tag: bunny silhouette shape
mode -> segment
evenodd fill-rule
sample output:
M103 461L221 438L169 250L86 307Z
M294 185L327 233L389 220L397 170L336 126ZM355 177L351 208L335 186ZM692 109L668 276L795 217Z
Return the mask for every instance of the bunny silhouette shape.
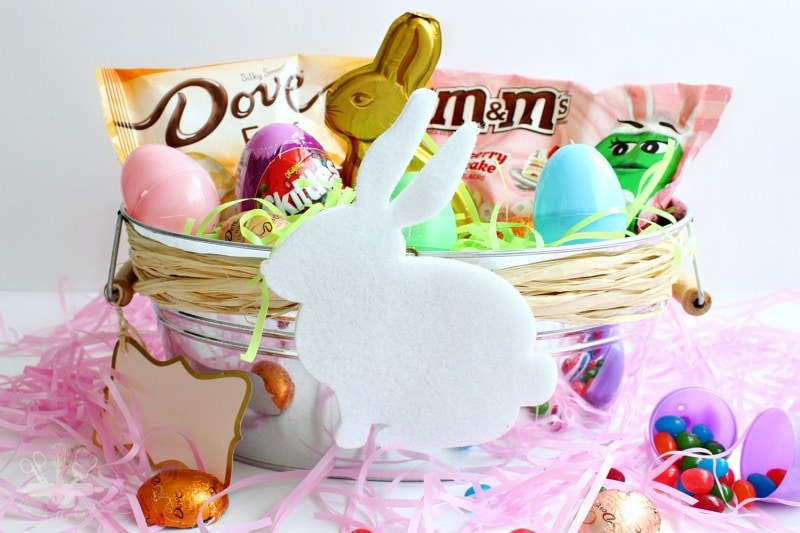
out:
M341 76L327 91L325 121L329 128L338 133L347 143L347 151L341 174L344 184L348 186L355 186L360 164L371 143L395 121L413 91L424 86L432 76L441 52L441 32L439 24L435 18L417 13L405 13L394 21L388 30L373 61Z
M272 290L283 297L301 303L296 322L295 338L298 355L309 373L334 390L341 420L334 437L340 448L356 448L365 444L374 425L376 443L412 449L461 446L489 441L503 435L515 422L521 406L541 404L552 396L556 382L556 367L551 355L534 353L535 322L528 304L512 285L487 269L456 260L435 257L406 255L401 229L432 217L450 200L464 170L477 136L477 126L471 123L460 128L395 199L389 200L432 116L437 96L428 89L415 90L397 121L375 141L362 162L356 201L351 205L332 208L314 215L294 232L261 264L261 271Z

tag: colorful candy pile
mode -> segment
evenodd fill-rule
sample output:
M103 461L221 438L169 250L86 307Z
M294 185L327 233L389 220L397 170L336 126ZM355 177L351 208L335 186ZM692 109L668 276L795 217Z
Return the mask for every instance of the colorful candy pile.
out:
M725 456L726 447L714 439L714 431L705 424L695 424L689 428L684 418L673 415L666 415L658 418L655 423L652 444L659 456L666 459L676 452L686 451L695 454L685 456L668 467L655 480L696 498L697 502L693 506L697 508L723 513L727 504L733 504L735 498L736 504L748 506L757 498L767 498L775 491L786 475L786 470L781 468L770 469L766 474L752 473L745 479L737 479Z

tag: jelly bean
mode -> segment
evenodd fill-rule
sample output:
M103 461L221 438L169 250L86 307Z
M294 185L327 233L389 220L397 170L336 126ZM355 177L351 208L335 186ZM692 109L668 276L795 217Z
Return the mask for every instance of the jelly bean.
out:
M660 456L672 451L676 451L678 448L677 444L673 436L667 432L658 432L653 438L654 447Z
M705 494L710 492L714 485L714 478L710 471L700 468L692 468L682 472L680 478L680 482L685 489L694 494Z
M679 491L691 496L695 495L685 487L682 483L682 481L680 477L679 477L675 487Z
M655 481L667 485L671 487L675 488L678 482L680 476L681 470L676 464L672 464L665 470L657 476L652 479Z
M733 492L730 486L726 484L722 483L715 483L709 493L720 498L726 503L731 501L733 497Z
M535 531L525 528L519 528L511 531L510 533L536 533Z
M727 449L720 443L712 440L703 444L702 447L708 450L715 455L720 454Z
M595 368L588 368L584 375L587 380L596 377L599 371Z
M571 383L571 387L579 396L583 397L585 394L586 384L580 380L576 380Z
M474 487L470 487L465 491L464 496L467 497L474 496L476 492ZM480 490L483 492L487 491L491 489L491 486L484 484L480 484Z
M534 415L539 416L546 415L550 408L549 401L544 403L537 406L530 406L530 410Z
M684 431L679 433L676 437L676 441L680 450L685 450L700 447L701 443L699 438L695 434L688 432Z
M680 463L680 470L687 470L693 468L697 468L702 458L698 457L689 456L685 456Z
M725 505L723 501L716 496L709 494L700 494L695 496L697 502L691 506L696 508L720 513L724 511Z
M753 473L747 476L747 479L754 487L758 498L766 498L776 490L777 486L774 481L765 475L757 473Z
M705 458L699 461L697 466L711 472L715 477L720 478L726 475L729 470L728 460L721 458Z
M732 489L736 497L737 503L741 504L747 500L754 500L757 496L755 488L748 480L740 479L733 482ZM750 501L744 504L745 507L750 507L754 501Z
M776 485L780 485L785 477L787 472L785 469L779 468L774 468L767 471L766 476L772 480Z
M720 482L724 483L727 485L732 487L733 484L735 480L735 475L733 471L733 469L729 468L727 472L724 476L719 477Z
M626 478L622 472L615 468L610 468L606 478L609 479L621 482L625 482Z
M699 437L702 445L714 439L714 434L712 430L707 425L703 424L696 424L691 428L691 432Z
M680 433L686 431L686 424L684 420L676 416L668 415L667 416L663 416L656 420L655 425L655 429L658 433L663 431L669 433L674 436L676 436Z

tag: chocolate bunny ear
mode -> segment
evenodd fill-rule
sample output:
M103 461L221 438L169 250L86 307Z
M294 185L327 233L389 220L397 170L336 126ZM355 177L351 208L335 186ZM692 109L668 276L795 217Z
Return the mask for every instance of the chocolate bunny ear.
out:
M412 93L406 105L393 125L373 143L362 162L358 192L358 203L365 209L386 206L395 187L415 151L432 115L438 100L435 93L429 89L418 89ZM478 134L477 124L470 122L459 128L437 152L416 177L391 203L390 210L396 226L403 227L419 223L433 216L450 201L468 162Z
M404 87L406 94L409 94L427 83L434 71L441 52L441 30L437 20L425 15L414 13L406 13L394 21L387 33L374 60L378 70L382 75Z

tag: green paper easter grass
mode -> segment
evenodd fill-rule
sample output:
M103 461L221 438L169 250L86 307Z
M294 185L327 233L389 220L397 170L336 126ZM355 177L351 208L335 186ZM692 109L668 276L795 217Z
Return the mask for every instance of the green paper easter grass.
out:
M621 212L612 208L592 214L570 228L561 239L546 245L540 233L521 222L499 220L502 205L495 205L488 221L481 221L477 207L468 193L461 196L468 199L466 206L470 222L463 223L464 214L457 215L459 222L456 242L450 251L496 251L549 248L560 247L581 239L609 240L635 236L634 230L641 219L647 223L638 235L660 233L670 239L675 239L663 227L641 214L653 214L672 225L678 221L671 213L646 204L676 151L675 141L670 141L664 159L646 171L637 195L625 209L627 230L616 232L583 231L592 223L606 216ZM324 202L311 204L303 213L287 216L271 203L262 199L249 199L258 203L260 207L242 213L238 222L242 236L248 243L259 246L277 247L308 219L323 210L352 203L356 197L356 191L343 185L338 178L327 194ZM254 331L247 350L241 357L243 361L252 362L257 354L269 307L269 290L266 282L259 273L249 283L261 283L261 299L259 312L254 323ZM275 215L287 221L286 225L260 237L246 227L246 222L254 217ZM197 235L211 239L218 239L219 223L212 226L212 222L225 210L247 200L239 199L222 204L201 222ZM439 148L427 133L415 157L415 162L424 164ZM301 178L296 185L303 187L319 185L305 178ZM188 220L184 230L184 234L191 234L195 220ZM680 254L676 254L675 261L680 261ZM503 186L507 186L501 171ZM466 187L463 181L459 187Z

